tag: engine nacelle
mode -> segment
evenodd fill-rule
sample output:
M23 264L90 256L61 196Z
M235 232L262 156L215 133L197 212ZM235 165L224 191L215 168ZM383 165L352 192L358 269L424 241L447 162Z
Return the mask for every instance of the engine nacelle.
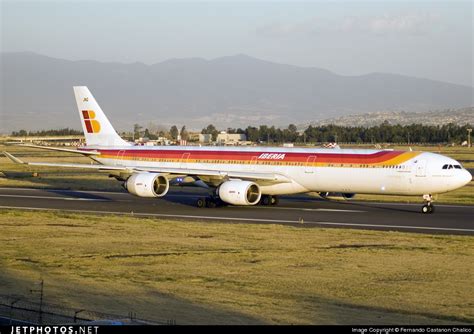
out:
M132 194L141 197L161 197L167 194L169 187L169 183L168 179L164 176L160 174L154 173L133 173L127 180L124 185L127 190Z
M236 205L253 205L257 204L260 200L261 196L261 191L258 185L254 182L234 180L236 181L227 181L221 184L218 189L217 192L221 200L229 204Z

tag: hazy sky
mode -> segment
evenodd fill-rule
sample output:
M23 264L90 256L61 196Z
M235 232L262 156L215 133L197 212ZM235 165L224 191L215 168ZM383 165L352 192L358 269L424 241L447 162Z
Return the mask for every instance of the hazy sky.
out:
M179 2L98 0L94 1L17 1L1 0L2 51L31 51L55 57L74 60L83 59L107 61L156 63L171 58L202 57L208 59L242 53L259 58L287 64L325 68L340 74L355 75L373 72L387 72L428 78L473 86L473 6L471 1L330 1L282 2L260 1Z

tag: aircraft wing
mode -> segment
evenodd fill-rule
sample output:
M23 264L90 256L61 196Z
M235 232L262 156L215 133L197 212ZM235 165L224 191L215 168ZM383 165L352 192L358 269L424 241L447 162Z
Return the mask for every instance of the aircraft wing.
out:
M119 166L111 166L96 164L82 164L62 163L58 163L36 162L25 162L9 153L4 151L3 154L8 158L15 163L20 164L35 166L53 167L72 168L83 168L87 169L106 170L121 170L125 171L130 170L130 168Z
M43 146L39 145L27 144L15 144L18 146L28 147L41 149L48 150L64 152L70 153L81 154L87 156L99 155L100 153L96 151L83 151L79 150L62 148L54 147Z
M149 172L166 174L180 176L196 176L200 178L207 179L222 180L232 178L250 180L262 184L288 183L292 181L285 176L274 173L264 173L240 171L220 171L201 169L175 168L149 168L137 167L115 166L96 164L84 164L62 163L32 162L25 162L9 153L4 151L3 154L15 163L36 166L52 167L75 168L94 169L100 171L121 171L125 173L142 172Z
M133 168L137 171L141 171L152 172L176 175L183 175L196 176L201 178L204 177L216 179L226 179L230 178L250 180L254 181L258 183L264 182L265 183L288 183L292 181L285 176L279 174L273 173L269 173L228 171L220 171L200 169L174 168L138 168Z

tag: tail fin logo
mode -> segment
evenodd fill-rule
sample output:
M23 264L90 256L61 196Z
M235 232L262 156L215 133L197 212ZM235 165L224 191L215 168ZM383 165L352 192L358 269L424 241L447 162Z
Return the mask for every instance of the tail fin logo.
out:
M89 133L99 133L101 128L100 123L96 120L95 119L96 116L94 111L92 110L82 110L82 112L87 131Z

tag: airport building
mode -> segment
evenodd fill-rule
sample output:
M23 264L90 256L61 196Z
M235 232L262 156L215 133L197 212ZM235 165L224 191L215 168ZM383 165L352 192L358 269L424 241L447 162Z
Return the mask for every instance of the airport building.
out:
M212 134L199 134L199 143L201 143L208 144L212 142Z
M223 131L217 135L217 139L216 141L218 145L241 145L245 143L247 139L245 134L229 134Z

